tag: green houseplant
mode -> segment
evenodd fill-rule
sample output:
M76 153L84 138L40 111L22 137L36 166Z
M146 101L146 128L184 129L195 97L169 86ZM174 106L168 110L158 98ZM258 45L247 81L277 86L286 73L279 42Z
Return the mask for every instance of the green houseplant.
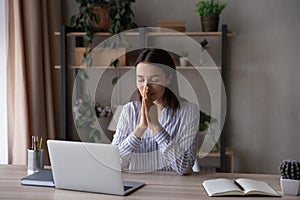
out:
M199 61L199 65L202 66L204 65L206 56L205 57L206 53L205 55L205 50L208 49L208 42L206 38L204 39L200 42L200 44L202 48L200 52Z
M108 32L112 34L117 34L123 31L138 27L132 20L134 14L131 8L131 4L135 2L135 0L75 0L79 5L79 12L70 18L70 23L71 27L77 28L82 30L86 32L84 38L86 47L90 47L93 41L94 37L94 33L97 31L107 31L103 29L96 26L100 24L104 17L101 18L99 14L95 12L95 8L102 8L108 10L107 14L110 20L109 24ZM87 48L83 58L87 58L87 54L92 50Z
M218 31L219 17L222 11L226 6L226 4L225 3L218 0L200 0L196 5L197 11L200 16L201 19L202 31L206 32L213 31Z
M205 137L211 137L213 143L214 141L215 145L215 149L218 150L220 149L219 143L216 141L215 140L213 134L214 136L214 131L213 126L217 121L218 120L214 118L208 114L202 111L200 111L200 118L198 130L200 133L207 132ZM210 132L208 132L209 130L210 128Z
M295 196L299 195L300 189L300 164L299 162L295 160L291 160L287 159L282 161L279 168L280 168L281 177L280 182L281 187L283 194L289 195L293 195Z
M210 115L200 110L200 117L199 122L198 133L196 137L196 152L200 153L202 152L199 151L204 150L204 155L206 155L209 151L213 150L218 151L220 150L220 146L218 142L215 138L215 135L214 124L218 121ZM193 171L199 172L200 170L200 164L199 166L200 161L198 156L197 156L193 167ZM205 146L203 149L203 145Z

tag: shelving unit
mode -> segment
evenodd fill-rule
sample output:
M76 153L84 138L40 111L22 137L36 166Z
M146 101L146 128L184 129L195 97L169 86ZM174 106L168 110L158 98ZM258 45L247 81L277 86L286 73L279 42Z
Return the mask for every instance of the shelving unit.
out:
M67 111L69 101L67 84L68 82L67 69L70 68L77 69L81 66L68 65L67 61L68 59L68 55L67 48L68 44L67 39L69 37L81 37L86 34L75 29L67 26L61 26L61 32L55 32L55 35L59 36L61 40L61 65L54 68L61 70L61 139L67 140L67 133L69 132L68 121L68 109ZM137 32L130 32L125 34L129 36L139 37L140 46L141 48L145 47L145 36L149 37L168 36L179 36L184 35L192 37L204 36L207 37L221 37L221 66L218 66L217 69L222 71L221 72L224 84L226 83L227 52L228 37L235 36L235 32L228 32L227 25L222 25L222 31L218 32L184 32L180 33L168 32L157 32L153 33ZM220 171L225 171L226 161L226 135L224 131L223 131L220 137L221 148L220 151ZM177 69L180 70L202 69L204 70L215 69L216 67L204 66L199 66L194 67L190 66L178 66ZM110 37L112 34L100 32L95 34L96 37ZM92 68L99 69L114 69L113 67L95 66ZM132 69L132 66L123 66L118 69ZM221 107L221 113L225 113L225 108ZM222 103L225 99L220 99ZM222 94L221 97L222 97L226 94Z

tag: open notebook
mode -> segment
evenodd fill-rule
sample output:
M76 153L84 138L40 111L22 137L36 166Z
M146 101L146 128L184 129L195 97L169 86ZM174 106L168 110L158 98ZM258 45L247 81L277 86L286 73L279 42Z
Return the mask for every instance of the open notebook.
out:
M272 196L276 196L280 197L281 195L272 188L271 186L264 182L245 178L236 179L235 181L228 179L222 178L218 178L220 179L205 180L202 184L206 191L209 196L232 196L257 195Z

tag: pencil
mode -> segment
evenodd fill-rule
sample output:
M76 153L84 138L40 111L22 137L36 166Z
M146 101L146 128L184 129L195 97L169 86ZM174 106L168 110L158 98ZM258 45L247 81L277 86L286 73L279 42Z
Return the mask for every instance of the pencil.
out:
M42 148L42 142L43 140L41 136L39 146L40 151Z

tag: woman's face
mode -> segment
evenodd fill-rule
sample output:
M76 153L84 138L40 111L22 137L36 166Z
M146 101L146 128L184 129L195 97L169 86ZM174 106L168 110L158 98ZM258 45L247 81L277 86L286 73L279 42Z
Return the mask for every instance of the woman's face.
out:
M149 87L148 88L150 95L149 95L152 102L156 104L162 104L164 101L163 96L165 91L165 87L169 84L171 77L167 77L162 69L154 65L142 62L137 65L136 70L136 76L137 86L139 91L143 98L145 97L143 96L145 87Z

